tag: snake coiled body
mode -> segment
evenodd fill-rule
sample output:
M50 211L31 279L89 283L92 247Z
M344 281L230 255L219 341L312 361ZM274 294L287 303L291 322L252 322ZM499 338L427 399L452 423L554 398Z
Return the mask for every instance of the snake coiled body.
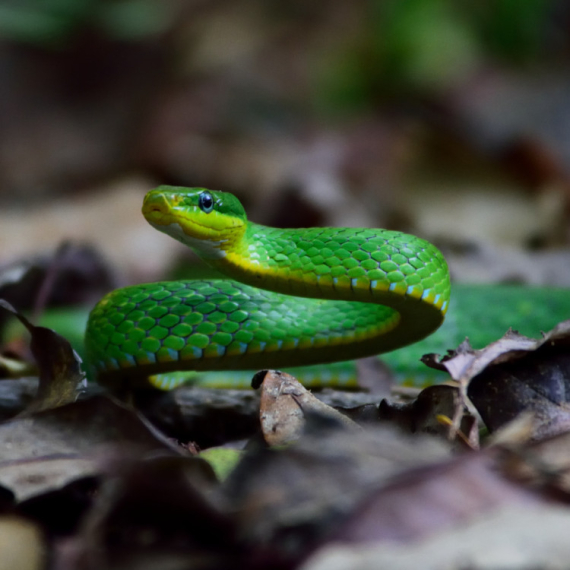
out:
M146 194L142 212L151 225L193 248L210 265L229 279L166 282L138 285L110 292L92 311L86 331L86 350L91 367L103 382L142 379L156 373L178 370L212 370L277 368L352 359L390 351L424 338L441 325L449 303L450 283L446 262L435 246L415 236L380 229L320 228L285 230L262 226L248 221L241 203L231 194L196 188L161 187Z

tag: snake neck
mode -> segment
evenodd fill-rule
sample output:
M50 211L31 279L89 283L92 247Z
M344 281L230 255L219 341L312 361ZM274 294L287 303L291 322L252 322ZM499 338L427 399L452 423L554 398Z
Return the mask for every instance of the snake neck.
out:
M298 296L380 303L386 301L393 307L411 301L425 300L445 313L449 294L449 283L445 261L437 248L421 238L401 233L378 229L329 228L281 229L268 227L249 222L241 238L224 247L225 255L213 261L213 265L231 278L265 289Z
M294 263L299 254L299 236L295 236L295 231L279 229L248 222L247 226L239 238L223 243L223 256L219 256L213 260L206 260L209 264L214 266L229 277L258 287L280 292L290 292L289 282L293 279L300 276L295 274Z

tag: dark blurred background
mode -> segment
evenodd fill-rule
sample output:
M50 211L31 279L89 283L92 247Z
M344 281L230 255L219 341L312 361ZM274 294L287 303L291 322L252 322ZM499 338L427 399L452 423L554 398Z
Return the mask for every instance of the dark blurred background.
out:
M564 0L320 0L28 0L0 0L0 264L51 251L65 238L95 245L127 281L158 278L182 253L175 243L147 226L139 212L144 192L161 183L229 190L240 196L252 220L282 226L332 225L389 227L413 232L436 242L446 252L456 280L570 285L570 65L570 4Z

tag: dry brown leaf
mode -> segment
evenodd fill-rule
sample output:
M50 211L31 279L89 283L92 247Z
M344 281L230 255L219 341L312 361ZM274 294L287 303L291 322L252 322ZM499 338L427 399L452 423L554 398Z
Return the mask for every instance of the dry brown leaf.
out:
M91 399L12 419L0 424L0 483L11 489L19 499L59 487L71 480L94 473L96 469L92 455L104 446L125 445L143 451L166 449L173 451L178 449L162 436L135 412L106 397L98 396Z
M26 413L58 407L75 401L79 393L86 385L85 376L81 368L81 360L67 340L50 329L36 326L31 323L8 303L0 298L0 307L12 313L28 330L31 336L31 342L30 347L39 369L39 383L37 395L27 408Z
M533 438L542 438L570 429L570 409L566 395L570 390L570 320L562 322L540 339L530 339L510 330L499 340L480 350L473 350L467 341L449 356L439 361L429 354L424 360L429 366L446 369L459 386L462 404L467 403L467 394L491 432L512 420L521 412L532 411L536 419ZM453 424L457 425L461 409L458 405Z
M337 420L349 428L358 429L358 425L344 415L319 400L291 375L280 371L269 370L258 373L255 378L256 385L262 377L261 387L260 418L262 431L265 441L270 445L283 445L299 439L305 427L305 419L307 414L319 414Z
M87 476L94 475L98 472L98 466L94 456L81 456L77 454L69 454L57 456L45 456L17 461L0 461L0 483L15 492L18 501L22 501L45 492L60 488L71 481Z

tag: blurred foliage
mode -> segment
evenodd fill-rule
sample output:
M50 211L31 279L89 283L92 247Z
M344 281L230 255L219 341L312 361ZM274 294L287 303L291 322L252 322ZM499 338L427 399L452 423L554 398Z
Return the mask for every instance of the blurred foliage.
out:
M476 26L481 44L494 56L516 63L527 63L535 60L542 54L545 43L548 26L554 16L555 1L549 0L502 0L496 1L487 0L479 3L465 3L474 15L473 21Z
M88 29L96 30L111 39L132 40L139 39L161 32L170 24L172 16L171 3L159 0L0 0L0 38L51 47L64 46L68 39L79 32Z
M317 62L315 77L315 96L318 109L327 112L357 112L372 108L380 97L396 97L412 92L438 93L460 83L490 59L497 59L509 64L528 64L538 59L544 46L545 37L556 2L552 0L483 0L479 2L470 2L463 0L371 0L361 23L352 36L337 44Z

